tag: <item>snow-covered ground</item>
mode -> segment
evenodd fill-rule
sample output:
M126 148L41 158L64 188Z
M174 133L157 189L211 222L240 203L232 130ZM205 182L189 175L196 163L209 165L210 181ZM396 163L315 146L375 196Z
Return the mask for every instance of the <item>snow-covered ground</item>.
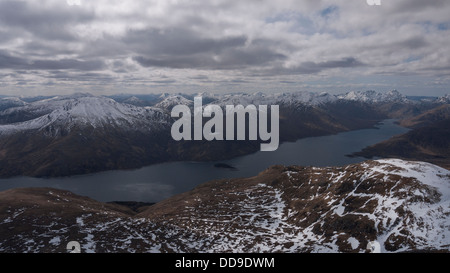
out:
M0 125L0 135L8 134L20 131L33 130L44 130L52 125L55 128L63 128L68 131L75 126L90 126L97 128L107 126L116 126L126 130L147 130L168 123L168 117L159 109L139 107L124 103L119 103L109 98L78 94L73 96L56 97L28 104L22 107L11 108L4 111L0 115L13 115L17 112L24 112L37 117L26 121L9 124Z
M117 102L110 98L82 93L77 93L72 95L51 97L27 103L19 97L8 97L0 99L0 121L4 116L8 121L12 116L13 120L19 117L19 121L11 123L5 122L0 126L0 135L29 130L43 130L53 125L69 129L75 126L92 126L96 128L106 126L117 126L126 129L134 129L147 130L167 123L170 119L170 112L173 107L180 104L193 107L193 95L171 94L164 93L160 97L161 101L152 107L135 105L145 103L133 95L122 103ZM213 103L222 107L226 105L280 105L294 108L308 106L315 107L340 101L358 101L366 103L397 102L409 102L408 98L394 90L384 93L380 93L373 91L353 91L340 95L333 95L325 92L317 93L304 91L287 93L273 93L267 94L259 92L255 93L212 94L202 93L197 94L204 97L203 107ZM437 102L445 102L448 96L440 98Z
M292 167L273 167L256 178L228 180L206 184L182 197L174 197L151 207L137 215L127 216L107 208L95 201L73 201L75 195L47 190L45 196L48 204L46 215L54 215L48 218L39 215L40 207L30 207L19 202L15 207L3 204L0 197L0 206L7 209L0 219L0 229L14 231L0 235L0 251L51 252L65 251L65 247L57 246L72 240L80 241L82 252L319 252L365 252L369 242L378 246L377 251L392 252L423 250L450 251L450 171L427 163L406 161L395 159L384 159L341 167L316 168ZM9 227L24 225L28 228L15 231ZM64 212L69 206L72 216L67 216Z

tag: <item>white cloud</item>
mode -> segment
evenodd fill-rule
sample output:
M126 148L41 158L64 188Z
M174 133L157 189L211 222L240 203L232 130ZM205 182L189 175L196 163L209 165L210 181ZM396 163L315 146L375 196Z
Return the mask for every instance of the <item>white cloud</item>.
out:
M450 2L442 0L421 1L415 0L382 1L382 6L368 6L365 0L239 1L220 0L208 1L155 0L151 1L137 1L102 0L90 1L72 0L20 1L0 0L0 75L2 82L0 93L52 92L56 93L77 91L81 88L94 93L169 91L183 92L204 90L225 92L234 90L247 91L294 90L304 88L334 92L333 88L362 89L380 85L380 75L389 78L383 88L389 89L389 85L410 94L426 91L437 95L449 92L447 88L450 76L450 18ZM411 76L422 81L412 87L409 81ZM16 81L28 71L26 80ZM86 81L86 71L91 72L90 81ZM56 72L67 77L54 78Z

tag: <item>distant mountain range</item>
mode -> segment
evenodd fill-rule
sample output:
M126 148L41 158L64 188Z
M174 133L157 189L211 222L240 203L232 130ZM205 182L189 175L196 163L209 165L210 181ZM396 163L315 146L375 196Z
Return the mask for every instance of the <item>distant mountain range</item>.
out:
M128 202L103 203L62 190L46 188L17 188L0 192L0 252L66 252L67 241L79 241L82 252L365 252L368 242L378 241L382 252L448 252L450 245L450 97L409 99L395 90L387 93L368 91L336 95L306 92L271 94L202 94L204 105L215 104L222 106L231 104L280 105L280 141L291 141L304 137L317 136L370 127L385 119L397 119L401 125L412 129L407 133L366 148L352 156L387 157L392 159L369 160L358 164L337 167L273 166L254 177L217 180L200 185L192 190L155 204ZM25 98L17 97L0 97L0 176L5 177L24 175L42 177L63 176L89 173L106 170L136 168L155 163L178 160L218 160L254 152L259 149L259 143L247 141L173 141L169 131L174 120L170 116L171 107L181 103L193 108L193 95L173 94L98 96L87 94L74 94L67 96Z
M67 252L66 246L69 241L79 241L82 252L294 252L365 252L368 241L375 241L380 244L382 252L449 251L450 241L450 171L428 163L391 159L371 161L340 167L323 168L292 166L273 166L255 177L212 181L201 185L190 191L173 197L151 206L142 206L137 209L117 204L102 203L61 190L45 188L32 188L12 189L0 193L0 252Z
M155 163L178 160L221 160L258 151L260 142L255 141L187 141L175 142L170 135L170 127L174 120L169 116L173 105L184 104L192 107L194 95L179 94L123 95L106 97L87 94L75 94L66 96L25 98L17 97L5 97L0 99L0 177L7 177L21 175L44 177L75 175L115 169L125 169L136 168ZM243 93L219 95L203 93L204 105L210 104L227 105L231 104L280 105L280 141L293 141L303 137L317 136L370 127L387 118L411 118L437 107L448 103L448 96L429 101L411 100L394 90L386 93L378 93L374 91L352 92L341 95L305 92L269 94L259 93L249 94Z

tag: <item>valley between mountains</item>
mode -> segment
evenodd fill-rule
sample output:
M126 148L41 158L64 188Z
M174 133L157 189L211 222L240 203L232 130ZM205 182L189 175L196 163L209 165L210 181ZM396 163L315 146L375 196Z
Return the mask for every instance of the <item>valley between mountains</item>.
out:
M274 165L254 177L214 180L155 204L121 203L104 203L67 191L50 188L15 188L0 192L0 252L67 252L66 246L69 241L79 241L82 252L365 252L369 241L379 241L382 252L450 252L450 167L449 95L439 98L407 98L395 90L385 93L370 91L331 95L326 93L232 94L224 95L202 94L205 104L280 105L280 141L294 141L300 138L326 135L363 128L371 128L384 119L394 119L411 130L349 156L384 159L368 160L357 164L323 167ZM17 176L54 177L94 173L107 170L130 169L167 161L209 161L226 159L258 151L260 143L247 141L198 142L176 142L171 139L170 128L173 121L169 112L174 105L183 104L192 107L193 95L112 96L108 97L83 94L67 96L26 98L14 97L0 98L0 178Z
M37 177L57 177L92 173L109 170L133 169L157 163L172 161L214 161L228 159L258 151L261 141L176 141L171 138L170 130L174 120L169 114L174 105L183 104L192 107L193 95L178 94L173 95L165 94L139 98L115 96L108 97L85 94L75 94L68 96L44 97L28 98L10 97L0 98L0 177L26 176ZM364 128L371 128L381 121L388 118L401 119L410 118L449 103L445 97L431 101L412 101L395 90L387 93L378 93L373 91L359 92L351 92L341 95L305 92L269 94L258 93L252 94L229 94L225 95L201 94L205 105L214 104L224 107L226 105L280 105L280 142L293 141L301 138L327 135Z

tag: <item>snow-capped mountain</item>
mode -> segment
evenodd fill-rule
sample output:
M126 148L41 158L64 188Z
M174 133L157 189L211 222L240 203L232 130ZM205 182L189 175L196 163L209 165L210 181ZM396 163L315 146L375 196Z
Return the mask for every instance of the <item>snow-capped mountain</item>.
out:
M26 175L33 176L48 176L80 174L112 169L141 167L151 163L158 163L170 160L223 160L257 151L260 143L236 142L175 142L170 136L173 120L170 115L172 107L179 104L193 106L193 95L167 94L150 96L152 106L136 106L125 102L124 96L115 96L117 100L107 97L79 93L68 96L58 96L20 102L20 98L16 100L20 105L0 111L0 165L0 176ZM396 92L392 92L382 95L370 92L364 95L376 98L377 103L371 103L363 96L363 101L357 101L354 96L347 94L345 99L326 93L297 92L272 94L258 93L250 94L244 93L207 95L202 105L214 104L223 105L280 105L280 142L293 141L305 137L318 136L371 127L381 120L388 118L404 118L404 114L413 115L432 108L433 103L420 108L408 103L391 103L396 98L403 97ZM89 163L80 151L84 151L95 164ZM381 99L385 99L386 104L380 103Z
M98 97L88 94L78 93L67 96L57 96L28 103L16 97L0 98L0 124L8 124L28 121L16 128L21 129L29 127L43 126L56 119L76 121L77 120L84 124L92 122L94 126L112 122L122 126L123 121L132 119L141 120L145 116L144 120L153 119L147 115L156 114L158 108L167 113L176 105L180 104L193 106L193 97L179 94L175 95L165 93L160 96L160 101L152 107L141 108L148 104L133 95L120 103L106 97ZM260 92L251 94L245 93L237 93L220 95L203 93L199 95L207 95L204 99L204 105L215 104L222 106L229 105L281 105L285 107L296 107L303 106L316 107L341 101L356 101L368 103L395 102L407 102L407 98L395 90L385 93L378 93L374 91L356 92L350 92L344 95L334 95L327 93L302 92L265 94ZM51 120L44 120L44 115L50 115ZM440 99L445 100L446 96ZM34 120L40 118L42 120Z
M212 102L218 100L218 98L222 95L206 92L201 92L199 93L198 93L194 96L198 96L202 97L202 100L208 102L206 103Z
M64 96L57 96L40 100L35 101L31 103L26 104L21 107L10 108L0 112L0 124L4 124L13 123L31 120L42 116L50 113L55 110L61 109L68 100L81 98L86 97L94 97L93 95L80 93L76 93L76 94Z
M27 103L17 97L3 97L5 98L0 98L0 111L7 110L5 109L12 108L26 105Z
M320 93L306 92L296 92L294 93L288 93L274 94L275 99L279 104L288 105L296 105L300 104L312 106L317 106L330 103L335 103L338 99L336 96L325 92Z
M450 171L427 163L392 159L371 161L340 167L321 168L293 166L273 166L255 177L219 180L202 184L191 191L173 197L142 210L139 214L121 206L102 203L61 190L51 189L15 189L0 193L0 252L66 252L66 242L76 239L81 245L81 252L304 252L365 252L369 242L379 242L381 252L426 251L449 251L450 239Z
M212 102L211 103L211 104L215 104L220 106L223 107L226 105L241 105L246 106L250 104L257 105L255 106L262 105L268 105L273 103L273 97L269 95L267 95L263 93L257 92L259 93L254 93L250 94L246 93L239 93L225 94L219 97L216 101Z
M29 130L40 130L44 132L49 132L50 127L53 134L57 133L63 128L68 133L73 127L84 126L91 126L95 128L110 126L118 127L124 130L149 130L152 128L156 128L161 124L168 124L168 119L162 112L157 110L139 107L123 103L118 103L112 99L104 97L98 97L83 94L81 95L58 97L28 104L25 107L9 109L0 113L0 116L7 116L22 112L26 112L39 117L28 120L11 124L0 125L0 135L9 134L20 131Z
M144 100L140 99L139 98L135 96L131 96L131 97L123 101L123 103L130 104L136 106L146 106L147 104Z
M339 95L338 98L345 100L365 102L368 103L373 103L394 102L408 102L408 100L405 96L401 94L396 90L389 91L385 93L382 93L371 90L366 91L352 91L342 95Z
M250 104L257 105L273 105L296 106L300 105L307 106L318 106L322 104L331 103L335 102L338 100L336 96L326 93L318 93L302 91L303 92L281 93L275 93L267 94L260 92L248 94L246 93L239 93L227 94L223 95L216 100L209 104L216 104L221 106L230 105L238 105L238 104L246 106Z
M396 89L385 93L373 91L353 91L345 94L335 95L324 92L320 93L303 91L296 92L266 93L259 92L253 93L242 93L218 94L200 93L196 96L201 96L204 101L203 105L214 104L224 107L226 105L242 105L246 106L250 104L257 105L281 105L289 107L307 106L314 107L342 101L360 102L372 104L398 102L409 103L407 97L401 94ZM154 106L157 107L170 110L174 105L178 104L191 105L193 96L178 94L180 95L161 94L161 102Z
M174 106L179 105L184 105L191 106L193 105L193 101L186 98L180 95L168 95L160 102L153 107L158 108L170 113L170 112Z
M407 97L394 90L384 93L368 90L370 91L352 91L345 94L335 95L324 92L319 93L315 92L300 91L298 92L273 93L267 94L261 92L253 93L234 93L217 96L215 101L212 101L211 104L217 104L221 106L230 105L235 105L240 104L245 106L250 104L259 105L277 105L292 106L296 107L301 106L310 106L314 107L337 102L339 101L345 101L360 102L372 104L379 103L386 103L397 102L408 103L409 101Z
M54 176L83 174L105 170L139 167L166 160L170 157L164 150L170 138L170 127L173 120L160 109L139 107L124 103L119 103L110 98L85 94L76 94L69 96L59 96L30 103L20 107L10 108L0 112L0 166L1 176L14 176L18 175L39 176Z
M446 103L446 104L450 103L450 94L447 94L443 96L439 98L438 98L437 102L440 103Z

